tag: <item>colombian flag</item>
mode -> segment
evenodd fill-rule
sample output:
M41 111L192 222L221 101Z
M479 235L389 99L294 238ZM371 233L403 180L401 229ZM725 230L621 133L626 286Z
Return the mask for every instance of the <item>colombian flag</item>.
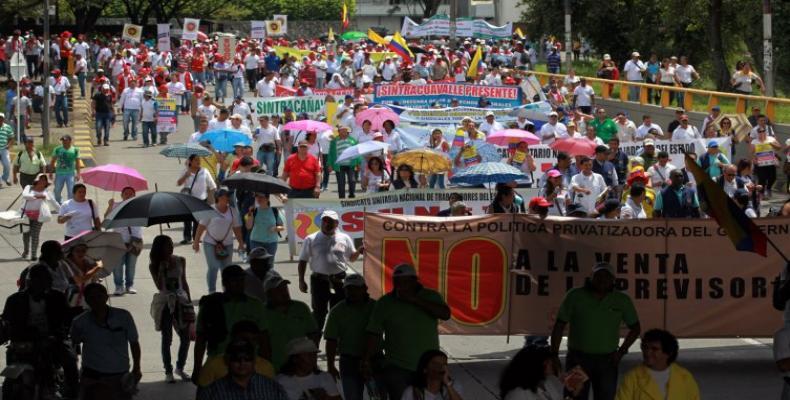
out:
M377 44L379 44L383 46L387 46L388 45L388 41L376 33L376 32L369 28L367 35L370 40Z
M348 12L347 6L344 1L342 8L342 16L341 14L342 28L347 29L349 25Z
M467 77L472 78L476 78L478 74L478 68L482 58L482 46L478 45L475 54L470 63L467 72Z
M394 52L401 56L404 60L409 61L414 57L405 40L398 31L393 36L391 41L388 43L388 47Z
M697 184L699 198L701 206L705 205L704 211L716 220L719 225L726 233L735 246L737 250L754 252L766 258L768 238L744 212L735 203L724 191L720 185L714 182L706 172L687 154L685 158L685 166L693 175Z

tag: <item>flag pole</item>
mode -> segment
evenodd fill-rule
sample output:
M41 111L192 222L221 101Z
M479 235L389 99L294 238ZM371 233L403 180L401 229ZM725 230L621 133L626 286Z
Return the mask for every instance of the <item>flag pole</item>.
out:
M766 236L767 242L771 245L784 260L786 264L790 263L790 260L767 235Z

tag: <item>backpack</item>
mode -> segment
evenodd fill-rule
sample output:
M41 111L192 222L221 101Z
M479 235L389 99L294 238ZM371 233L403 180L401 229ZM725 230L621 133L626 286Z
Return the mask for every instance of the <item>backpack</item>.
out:
M18 153L16 159L16 165L17 167L21 167L21 158L25 151L23 150ZM36 158L39 159L43 160L46 165L46 161L40 151L36 151ZM47 171L43 171L41 172L45 172Z
M711 165L711 158L709 153L705 153L700 159L700 165L703 170L707 173L709 173L709 169ZM717 154L716 156L716 160L717 160L721 159L719 158L721 154Z
M280 216L279 210L275 207L269 207L274 215L275 219L275 225L284 225ZM257 215L258 210L257 206L253 211L253 221ZM278 237L282 237L280 232L277 232L278 236Z

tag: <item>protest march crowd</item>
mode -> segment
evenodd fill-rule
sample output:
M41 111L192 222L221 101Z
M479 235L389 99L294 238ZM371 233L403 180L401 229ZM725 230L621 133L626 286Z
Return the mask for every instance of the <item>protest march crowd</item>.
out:
M123 200L102 210L87 194L88 180L72 135L64 135L48 160L25 133L30 114L42 112L43 85L48 85L58 126L70 126L67 92L89 100L96 145L110 146L110 128L120 123L124 141L136 142L139 133L144 147L171 145L179 114L195 128L183 147L187 166L175 184L187 195L212 206L212 216L185 222L180 243L204 254L208 295L197 300L186 280L186 259L176 254L174 239L164 234L151 239L148 270L158 290L150 309L160 335L166 382L194 381L198 399L418 399L469 400L448 371L448 357L440 348L438 324L451 318L451 309L438 292L422 285L414 265L391 266L392 291L377 299L369 297L365 280L349 268L365 251L339 229L338 209L320 213L320 229L304 239L298 259L298 291L310 294L310 304L291 299L292 284L273 269L273 261L289 221L275 203L320 197L329 190L332 173L340 200L381 192L426 188L451 191L443 217L471 215L459 192L466 187L487 187L495 194L485 213L607 219L705 218L708 210L697 186L703 170L750 219L767 215L761 201L789 192L776 186L778 173L789 174L790 142L778 142L773 123L755 105L745 130L714 106L701 126L693 126L682 108L668 127L653 123L650 114L634 116L599 106L594 88L571 70L541 86L530 72L540 62L559 75L562 63L557 48L549 43L546 60L538 60L537 43L522 38L407 40L396 34L389 40L369 31L367 40L343 41L237 37L229 44L218 37L184 41L157 48L155 41L134 42L111 36L53 35L50 51L52 71L42 70L43 42L34 32L14 32L1 44L3 67L14 52L24 52L29 76L7 90L5 114L0 114L3 181L9 188L21 184L26 229L23 256L35 263L23 271L19 291L7 298L2 317L8 364L23 358L31 341L46 357L37 374L62 372L62 398L131 399L142 374L139 335L131 312L107 305L110 295L135 294L135 266L144 249L142 227L115 227L126 248L119 264L110 269L88 255L86 236L98 231L138 194L134 186L118 188ZM505 400L544 399L619 399L700 399L700 391L692 374L676 362L680 345L670 331L643 328L630 296L613 288L617 270L607 262L589 266L590 281L564 295L550 337L530 336L501 373L498 394ZM688 87L699 76L685 56L644 61L637 51L622 65L604 54L598 76L626 80ZM251 171L282 179L291 190L286 194L226 187L225 180ZM744 61L732 75L738 91L750 94L760 79ZM618 363L640 337L644 362L618 379ZM777 366L785 373L790 371L790 332L778 332ZM54 222L64 226L64 241L39 241L40 231ZM2 398L27 398L25 394L6 377ZM790 216L790 202L767 214ZM170 350L175 333L179 341L175 367ZM567 341L564 369L559 357L564 336ZM790 290L784 289L777 303L784 309ZM11 154L18 133L25 149ZM190 373L185 361L192 347L194 362ZM111 274L116 289L109 294L105 282ZM326 370L319 368L318 355L323 348ZM518 193L527 188L538 191L530 198ZM621 343L620 326L628 327ZM17 131L17 113L24 114Z

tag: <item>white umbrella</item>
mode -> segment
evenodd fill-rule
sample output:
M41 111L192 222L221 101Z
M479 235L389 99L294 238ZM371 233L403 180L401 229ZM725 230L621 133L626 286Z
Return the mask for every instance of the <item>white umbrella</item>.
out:
M387 150L390 145L386 143L372 140L346 148L337 159L336 162L340 162L379 152L383 152Z
M101 260L103 264L104 273L102 277L107 276L116 267L120 264L127 250L120 233L109 231L85 231L62 243L63 251L66 253L75 246L82 245L86 245L88 250L87 255L96 260Z

